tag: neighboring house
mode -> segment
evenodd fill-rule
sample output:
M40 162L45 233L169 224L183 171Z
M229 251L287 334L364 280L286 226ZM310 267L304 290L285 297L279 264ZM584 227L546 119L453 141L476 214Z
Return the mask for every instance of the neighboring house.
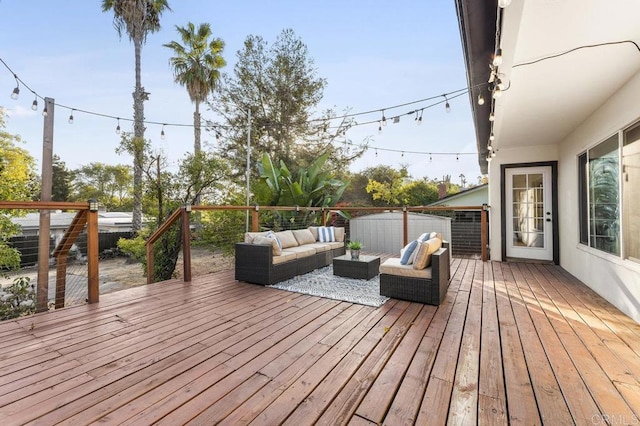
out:
M99 232L130 232L132 224L132 213L128 212L104 212L100 211L98 214L98 224ZM57 242L62 237L76 215L76 212L70 212L52 211L50 214L50 232ZM24 216L11 218L13 223L21 226L21 236L38 236L40 215L39 213L29 213Z
M464 189L457 193L445 196L437 201L429 204L428 206L447 206L451 207L466 206L481 206L488 203L488 184L484 184Z
M556 262L631 317L640 322L640 50L639 0L511 0L490 1L456 0L476 132L481 171L489 174L490 234L491 259L506 261L513 258Z

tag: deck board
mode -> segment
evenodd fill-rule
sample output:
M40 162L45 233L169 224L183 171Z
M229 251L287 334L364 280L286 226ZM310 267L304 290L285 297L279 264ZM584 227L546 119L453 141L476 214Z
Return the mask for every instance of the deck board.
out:
M198 277L188 284L174 280L103 295L99 304L77 306L0 323L0 421L4 424L26 423L79 425L100 422L110 424L312 424L572 424L637 423L640 416L640 326L557 265L487 262L470 259L451 259L452 278L445 301L438 307L393 300L376 308L293 293L234 281L232 270Z

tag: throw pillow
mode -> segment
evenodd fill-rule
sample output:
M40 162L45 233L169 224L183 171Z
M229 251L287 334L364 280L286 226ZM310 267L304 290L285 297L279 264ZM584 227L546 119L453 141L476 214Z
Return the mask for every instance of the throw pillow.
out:
M335 241L338 242L344 242L345 234L345 228L343 227L335 227L334 229L335 237Z
M415 259L414 264L414 269L423 269L431 265L431 259L433 254L442 247L442 242L439 238L435 237L430 239L425 242L421 243L425 248L421 248L423 252L418 252Z
M313 235L311 231L308 229L302 229L298 230L293 230L292 232L297 241L299 245L310 244L311 244L317 241L316 240Z
M401 265L408 265L413 263L415 257L417 245L419 241L415 240L405 246L401 251L401 259L400 261Z
M443 239L442 234L437 232L431 232L428 238L427 239L435 238L439 238L441 240ZM425 240L426 242L426 239Z
M295 237L291 230L288 230L284 231L276 232L275 235L280 239L282 246L283 249L299 246L298 242Z
M272 247L272 254L275 256L280 256L282 253L281 248L278 246L276 238L272 238L265 236L256 236L253 240L253 244L264 245L271 245Z
M430 262L429 247L429 243L420 241L417 248L413 266L414 269L419 270L426 268Z
M335 236L335 231L334 227L319 227L318 230L318 241L323 242L334 242L336 241Z
M281 241L276 234L272 231L268 231L266 235L266 238L273 239L276 243L278 247L279 250L281 251L283 247L282 248L282 243Z
M416 239L420 242L423 242L429 239L430 238L430 234L428 233L423 233Z

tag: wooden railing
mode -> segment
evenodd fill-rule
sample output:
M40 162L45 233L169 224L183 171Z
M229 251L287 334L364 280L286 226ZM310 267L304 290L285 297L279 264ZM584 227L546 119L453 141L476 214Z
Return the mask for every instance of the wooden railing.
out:
M328 214L339 211L348 212L384 212L403 211L403 245L408 243L408 212L443 211L481 211L481 257L483 261L488 261L488 216L489 206L485 204L481 206L436 206L428 207L424 206L400 207L333 207L329 208L293 206L289 207L279 206L210 206L200 205L196 206L186 205L176 210L151 236L146 242L147 262L147 283L153 283L154 260L153 245L179 218L182 222L183 266L183 279L186 283L191 281L191 268L190 229L189 212L194 211L219 211L224 210L251 211L251 232L259 231L260 211L313 211L321 213L321 224L326 225Z
M55 302L55 307L60 308L64 306L66 283L66 277L67 255L75 240L86 225L87 233L88 303L95 303L99 301L98 205L95 201L82 203L74 202L46 202L0 201L0 210L37 210L41 212L39 229L40 233L38 259L37 300L36 298L37 312L48 311L49 240L49 223L48 216L51 210L76 210L77 214L61 240L53 252L57 267Z

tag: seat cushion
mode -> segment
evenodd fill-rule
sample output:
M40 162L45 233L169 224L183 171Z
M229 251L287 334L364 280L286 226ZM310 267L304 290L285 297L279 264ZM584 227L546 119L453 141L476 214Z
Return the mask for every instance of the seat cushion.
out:
M310 247L310 245L303 245L305 246L288 247L290 248L283 249L283 254L286 253L294 253L296 254L296 258L299 259L304 257L313 256L316 254L316 250L314 247Z
M389 258L382 263L379 268L379 272L382 274L388 274L392 275L416 278L428 279L432 279L432 272L431 267L425 267L427 268L417 270L413 268L413 265L402 265L400 262L400 258Z
M279 256L273 256L272 259L272 264L275 265L290 261L294 261L297 257L296 253L291 252L287 253L288 252L284 252Z
M325 243L315 242L311 244L307 244L304 246L313 247L316 251L318 253L328 251L332 249L332 247L330 243Z

